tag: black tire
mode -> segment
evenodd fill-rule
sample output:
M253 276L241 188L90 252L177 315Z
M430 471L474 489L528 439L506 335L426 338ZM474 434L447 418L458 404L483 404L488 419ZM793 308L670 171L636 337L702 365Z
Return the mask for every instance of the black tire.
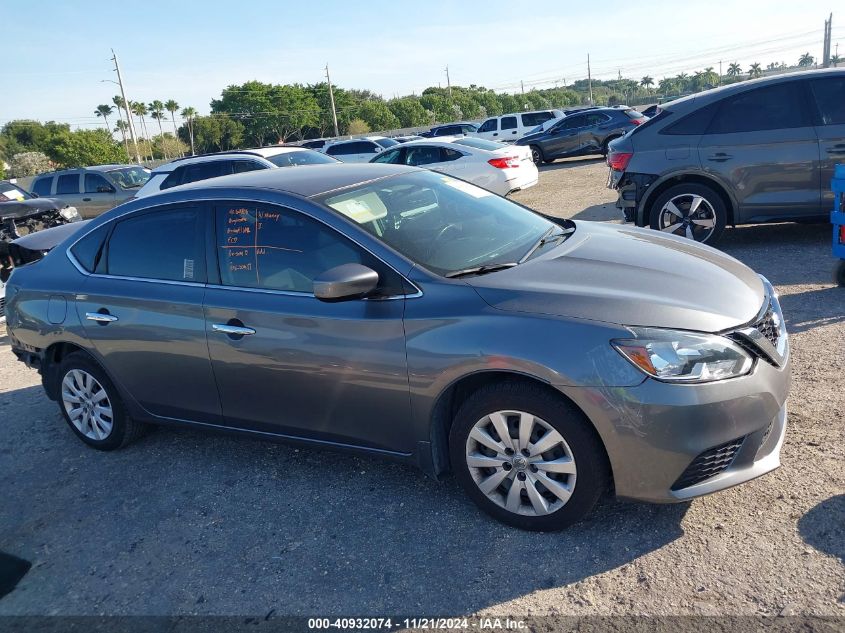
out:
M543 153L540 147L536 145L530 145L529 147L532 155L532 159L535 165L539 167L545 160Z
M652 229L661 230L661 211L666 204L674 198L697 196L702 197L712 211L715 222L712 232L706 235L704 231L694 225L690 225L690 231L698 242L712 244L718 240L724 230L727 220L727 208L722 198L713 187L696 183L682 183L671 187L658 196L651 204L646 216ZM686 237L686 228L682 225L675 234L681 237ZM706 206L702 205L697 214L708 213Z
M600 497L609 488L610 474L605 451L597 434L582 412L562 396L558 396L537 385L504 382L483 387L468 398L459 408L450 431L449 443L452 469L458 481L470 498L483 510L493 517L514 527L534 531L549 531L560 530L584 518L593 508ZM490 499L476 484L467 462L467 441L475 424L491 413L504 410L522 411L542 419L561 435L570 448L577 470L574 488L568 500L557 510L545 515L529 516L512 512Z
M833 277L835 283L840 286L845 286L845 260L840 260L834 268Z
M609 149L609 144L613 141L621 137L620 135L617 135L606 138L602 145L600 152L602 156L607 157Z
M125 407L118 391L103 369L88 355L82 352L75 352L68 355L61 361L56 373L57 399L60 410L67 424L78 438L86 444L99 450L108 451L124 447L142 435L146 427L144 424L131 419L127 416ZM112 412L110 431L101 439L92 438L84 433L73 423L64 402L64 390L63 382L68 374L75 370L84 372L93 377L105 393Z

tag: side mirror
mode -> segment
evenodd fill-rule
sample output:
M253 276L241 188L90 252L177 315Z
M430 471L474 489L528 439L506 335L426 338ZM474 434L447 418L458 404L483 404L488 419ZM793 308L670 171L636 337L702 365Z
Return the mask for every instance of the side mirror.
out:
M313 289L315 297L322 301L331 302L358 299L373 291L377 287L380 277L377 272L363 265L351 263L341 265L328 270L316 277L313 282Z
M112 187L107 185L101 185L97 187L97 193L114 193L115 191L116 190Z

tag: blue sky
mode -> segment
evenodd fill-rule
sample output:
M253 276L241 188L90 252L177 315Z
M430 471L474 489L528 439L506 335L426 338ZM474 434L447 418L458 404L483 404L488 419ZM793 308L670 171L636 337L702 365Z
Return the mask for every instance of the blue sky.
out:
M0 1L4 27L0 125L13 118L53 119L83 128L99 124L92 112L98 103L110 103L118 87L101 79L114 79L110 59L112 46L120 60L130 100L175 99L204 113L224 86L253 79L277 83L315 83L322 80L324 64L329 63L333 82L347 88L368 88L388 98L446 82L445 68L448 63L453 84L475 84L511 92L519 90L520 79L529 87L545 87L586 77L586 55L590 52L594 76L660 77L736 61L745 66L753 62L794 61L805 50L820 58L823 22L835 4L830 1L805 0L801 3L751 0L666 2L639 0L567 3L529 3L499 0L481 2L432 0L421 3L374 0L363 2L322 1L294 2L251 0L241 3L144 0L136 3L32 0L25 2ZM834 16L834 38L845 56L845 10Z

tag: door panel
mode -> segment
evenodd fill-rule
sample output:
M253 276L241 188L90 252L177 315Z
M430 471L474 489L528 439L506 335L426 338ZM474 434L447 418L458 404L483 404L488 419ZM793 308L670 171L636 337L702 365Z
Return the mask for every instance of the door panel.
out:
M83 287L84 294L77 295L76 307L87 335L104 361L106 370L121 385L150 413L157 416L217 424L221 422L219 401L206 343L203 304L204 287L109 278L94 275L88 278ZM87 313L99 313L116 317L116 321L100 323L85 317Z
M833 209L833 195L830 185L836 164L845 164L845 77L833 76L810 81L810 89L814 107L815 129L818 137L822 204L821 212L826 213Z
M233 203L219 203L215 215L221 286L209 286L205 300L208 347L220 395L226 425L321 440L405 452L414 448L406 430L410 414L403 320L404 303L401 279L396 281L376 263L374 258L331 228L304 214L274 205ZM378 271L386 296L400 296L396 299L323 302L313 296L313 279L319 274L344 263L362 263ZM233 335L220 331L220 326L248 327L247 334Z

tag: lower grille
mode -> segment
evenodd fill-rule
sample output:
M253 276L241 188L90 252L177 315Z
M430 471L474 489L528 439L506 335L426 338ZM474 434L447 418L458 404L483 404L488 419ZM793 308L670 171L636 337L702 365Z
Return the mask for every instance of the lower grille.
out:
M706 451L697 456L672 486L671 490L676 491L702 482L722 472L729 467L743 443L745 437L741 437Z

